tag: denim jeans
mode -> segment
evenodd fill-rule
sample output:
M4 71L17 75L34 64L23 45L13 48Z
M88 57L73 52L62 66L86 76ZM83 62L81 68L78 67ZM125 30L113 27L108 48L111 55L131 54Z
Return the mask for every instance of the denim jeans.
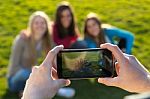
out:
M10 91L14 92L18 92L24 90L25 84L26 84L26 80L28 79L31 72L31 70L22 68L23 69L21 69L13 76L8 78L8 86L10 90Z

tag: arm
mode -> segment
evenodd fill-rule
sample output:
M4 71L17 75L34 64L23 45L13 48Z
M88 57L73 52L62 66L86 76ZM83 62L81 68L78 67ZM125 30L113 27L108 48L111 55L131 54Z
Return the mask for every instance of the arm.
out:
M102 48L105 48L111 51L113 54L117 61L117 63L115 65L116 71L118 76L113 78L99 78L99 82L105 84L109 86L115 86L121 88L130 92L134 92L141 93L150 91L150 73L137 59L137 58L131 55L123 54L119 48L116 45L108 44L109 43L101 45Z
M108 37L111 41L112 42L114 43L113 40L114 37L123 38L126 40L126 53L129 54L131 53L131 51L133 44L134 40L134 36L131 32L117 28L113 27L111 28L109 28L105 29L105 32Z
M20 67L21 69L20 62L20 61L23 49L23 42L19 36L17 36L12 47L12 53L10 58L10 62L9 66L10 64L9 71L10 72L16 72Z
M32 73L31 73L29 78L26 83L25 89L24 90L22 99L50 99L55 96L56 93L60 87L65 87L63 86L71 84L69 80L59 79L58 79L57 75L57 71L54 69L56 65L55 60L57 59L55 59L57 55L58 52L63 49L63 46L58 46L54 48L50 51L49 52L47 56L43 62L40 66L34 66L32 70Z

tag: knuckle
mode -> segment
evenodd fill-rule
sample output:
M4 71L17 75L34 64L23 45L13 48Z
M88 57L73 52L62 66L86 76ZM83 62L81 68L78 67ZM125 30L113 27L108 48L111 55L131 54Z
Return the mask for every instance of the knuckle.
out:
M134 61L135 57L134 55L130 55L129 57L132 61L133 59Z
M54 55L55 53L55 49L51 49L53 50L50 50L48 54L50 55Z
M113 45L114 49L115 48L119 47L117 45Z
M130 62L130 59L126 57L125 56L124 61L127 66L129 66L127 64L131 63Z
M47 53L49 54L53 53L53 50L51 50Z
M46 66L40 66L39 71L40 72L45 72L47 70Z
M113 47L115 50L119 48L118 47L117 45L113 45Z
M32 68L32 72L36 72L37 70L37 66L33 66Z
M105 43L105 45L111 45L111 43Z

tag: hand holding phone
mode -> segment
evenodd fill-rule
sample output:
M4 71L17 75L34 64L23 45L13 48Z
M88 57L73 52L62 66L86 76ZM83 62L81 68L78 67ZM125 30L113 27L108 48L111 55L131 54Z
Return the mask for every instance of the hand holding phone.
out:
M105 49L98 48L95 48L91 49L65 49L59 52L57 56L57 68L58 78L67 79L72 79L85 78L89 78L106 77L112 77L114 74L115 69L114 68L114 63L112 54L109 50Z

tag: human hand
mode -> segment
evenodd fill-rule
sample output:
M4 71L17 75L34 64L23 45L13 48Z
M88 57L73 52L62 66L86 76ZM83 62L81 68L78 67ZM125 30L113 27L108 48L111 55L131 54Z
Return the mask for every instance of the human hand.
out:
M113 78L99 78L98 81L100 83L102 83L109 86L115 86L126 90L130 92L136 92L138 93L150 91L150 74L146 68L132 55L123 54L119 48L115 45L114 45L107 43L106 44L102 44L101 47L101 48L105 48L111 51L116 59L117 61L117 63L115 65L116 71L118 76Z
M57 76L57 72L55 68L56 68L55 65L54 61L55 63L56 56L59 51L63 49L63 46L62 45L58 46L57 46L50 51L49 52L47 56L43 62L39 67L35 66L33 67L32 72L30 75L29 79L27 80L23 95L22 99L49 99L53 97L54 97L54 96L60 87L63 87L70 84L70 81L68 80L60 79L56 79L58 78Z
M26 39L28 38L27 31L28 30L24 29L22 31L21 29L19 36L20 34L21 38Z

